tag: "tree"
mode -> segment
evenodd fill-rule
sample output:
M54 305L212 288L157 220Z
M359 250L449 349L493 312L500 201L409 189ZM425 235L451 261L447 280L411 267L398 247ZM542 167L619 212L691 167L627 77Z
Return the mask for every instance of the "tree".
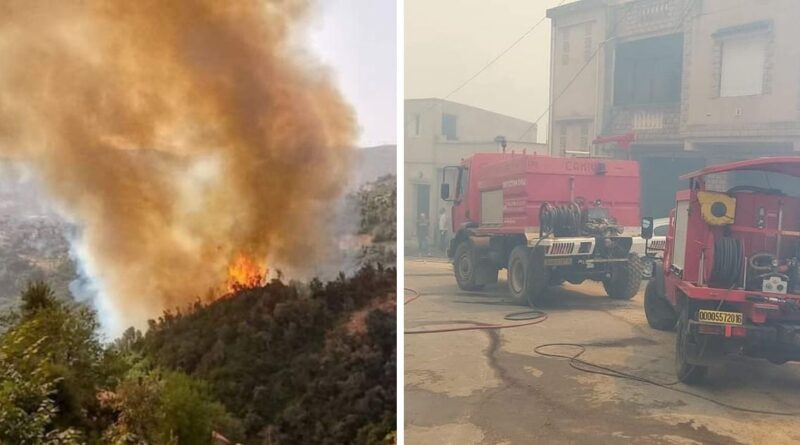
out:
M22 305L21 307L23 316L28 317L32 316L38 311L54 307L57 303L54 293L48 284L42 281L36 281L34 282L29 282L26 288L21 295Z
M189 444L211 444L212 431L223 431L231 438L238 439L242 434L239 422L229 415L221 404L213 400L207 385L184 374L156 369L139 376L133 375L120 384L116 393L106 395L105 404L118 413L117 421L104 433L104 441L113 444L162 444L166 445Z
M47 338L42 338L22 349L21 354L8 355L9 347L5 341L0 352L0 444L39 445L77 445L82 443L82 435L76 430L70 427L62 428L56 425L59 409L53 397L57 390L58 378L52 376L48 369L48 363L39 356L39 350ZM3 336L3 340L12 343L26 340L18 331Z

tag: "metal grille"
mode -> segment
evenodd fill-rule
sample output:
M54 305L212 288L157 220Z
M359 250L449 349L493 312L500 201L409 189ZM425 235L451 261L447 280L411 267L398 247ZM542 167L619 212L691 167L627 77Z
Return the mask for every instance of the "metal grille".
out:
M557 242L552 245L549 254L552 255L568 255L573 253L575 245L571 242Z

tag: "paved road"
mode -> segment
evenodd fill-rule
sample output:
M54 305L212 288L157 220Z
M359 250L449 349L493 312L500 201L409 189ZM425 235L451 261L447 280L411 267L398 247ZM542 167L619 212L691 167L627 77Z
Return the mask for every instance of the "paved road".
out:
M566 361L538 356L532 349L538 344L557 342L581 343L588 347L584 359L660 381L673 381L674 333L650 330L644 316L641 291L632 301L615 301L605 297L601 286L588 282L580 286L566 285L553 290L558 301L545 309L550 319L539 325L496 331L477 331L405 336L405 411L407 444L775 444L800 443L800 416L786 417L741 413L699 399L646 384L579 372L571 368ZM450 265L442 261L409 259L405 263L405 285L423 292L421 297L405 306L406 330L463 326L467 322L499 323L505 314L525 308L511 305L503 283L480 294L461 292L455 284ZM729 403L763 410L800 412L800 364L774 365L764 361L737 359L734 366L711 368L709 384L701 388L674 385ZM566 348L556 352L571 353Z

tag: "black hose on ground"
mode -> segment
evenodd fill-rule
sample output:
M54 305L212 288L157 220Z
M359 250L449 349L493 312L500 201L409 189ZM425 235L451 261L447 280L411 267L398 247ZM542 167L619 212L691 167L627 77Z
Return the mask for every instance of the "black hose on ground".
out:
M543 344L535 347L534 352L544 357L566 359L571 367L582 372L635 381L656 386L668 390L694 397L732 410L749 413L758 414L780 416L799 416L800 412L794 412L772 411L741 407L717 400L707 396L676 387L679 381L669 382L661 382L621 371L608 367L589 362L579 358L586 350L586 346L581 344L569 343L551 343L549 344ZM577 349L576 353L570 355L550 352L543 352L542 349L554 347L567 347Z
M740 241L729 237L720 237L715 240L713 268L709 280L709 284L715 287L726 288L731 288L737 285L740 280L743 263L741 244Z
M736 411L756 414L782 416L799 416L800 412L787 412L763 410L741 407L717 400L707 396L676 387L679 381L667 382L660 382L580 359L581 355L586 352L586 345L574 343L549 343L536 346L533 351L537 354L547 358L566 359L571 367L582 372L629 380L656 386L661 388L697 398ZM507 314L504 319L513 321L524 320L532 320L528 322L510 325L477 324L467 327L429 330L405 331L404 334L421 334L479 330L491 330L527 326L540 323L547 319L547 312L532 310ZM551 352L543 352L542 349L554 347L569 347L577 349L576 353L570 355ZM411 288L403 288L414 295L406 301L406 305L420 297L421 293Z

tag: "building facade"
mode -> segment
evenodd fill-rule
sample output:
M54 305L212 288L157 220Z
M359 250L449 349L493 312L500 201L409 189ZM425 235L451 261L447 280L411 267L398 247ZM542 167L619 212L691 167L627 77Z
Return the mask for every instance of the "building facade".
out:
M548 10L551 21L551 109L549 149L554 155L579 148L600 156L628 156L614 145L592 145L597 136L636 135L630 156L640 161L642 180L642 213L658 217L665 216L674 203L675 191L686 186L676 179L680 174L712 164L769 155L796 154L800 151L800 46L796 43L800 38L800 2L793 0L581 0ZM736 178L720 175L715 186L722 190L736 183Z
M502 150L500 140L506 140L506 151L523 151L543 154L547 152L546 144L536 144L537 128L533 123L467 105L440 99L407 99L405 103L405 146L404 151L405 175L404 179L405 193L404 206L405 240L408 246L407 251L416 251L417 225L420 214L424 213L430 220L428 228L428 239L434 252L440 208L444 208L449 216L449 209L439 196L439 186L442 181L443 167L458 165L462 159L474 153Z

